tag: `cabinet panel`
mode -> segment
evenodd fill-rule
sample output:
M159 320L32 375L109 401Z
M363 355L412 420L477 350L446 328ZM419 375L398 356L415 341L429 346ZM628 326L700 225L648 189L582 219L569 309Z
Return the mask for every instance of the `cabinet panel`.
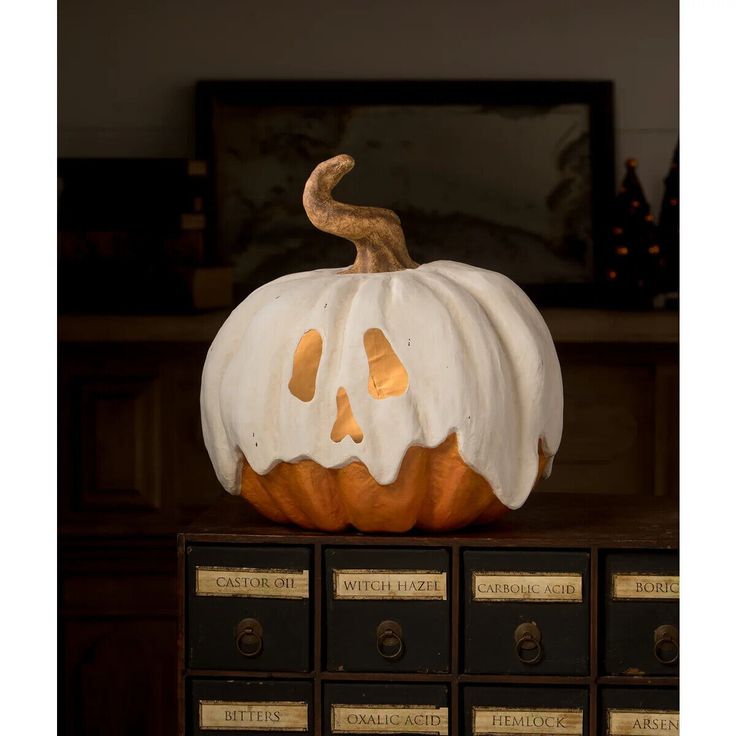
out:
M586 688L476 686L463 687L463 733L467 736L502 736L516 734L520 736L588 736L588 706L589 696Z
M603 653L604 671L609 674L676 676L679 672L679 568L677 552L610 552L605 559L604 591Z
M323 718L325 734L426 734L440 736L449 736L449 725L448 691L446 685L410 684L403 683L389 684L328 683L324 690L324 709Z
M66 733L82 736L129 736L158 736L176 733L176 619L172 616L164 619L142 618L98 620L88 618L65 620L61 629L62 656L61 719Z
M651 494L654 480L655 373L654 366L640 365L617 366L572 359L562 363L565 392L565 430L551 477L540 484L538 491Z
M158 510L161 506L160 390L156 377L118 377L78 379L76 389L79 400L77 418L80 435L77 463L80 471L77 500L77 509L83 511L106 510Z
M599 695L599 725L598 732L599 736L644 736L663 733L673 736L679 736L679 694L677 688L647 688L601 688Z
M551 477L539 484L534 493L560 492L595 494L678 495L678 389L679 377L677 345L627 344L568 344L557 345L565 389L565 428Z
M59 454L60 518L62 522L103 522L113 528L136 517L146 519L149 526L162 525L187 516L216 499L222 492L211 466L202 438L199 411L199 393L202 365L206 355L206 346L173 344L169 345L102 345L62 345L59 352ZM118 515L125 510L125 520Z
M332 548L325 551L326 610L325 631L327 647L327 670L334 671L448 672L450 662L450 605L449 554L445 549L368 548Z
M466 673L585 675L589 670L589 555L583 552L541 551L508 551L466 550L463 556L464 578L464 660Z
M310 667L311 629L311 549L303 547L224 546L192 546L187 549L188 620L187 624L188 660L193 668L257 670L307 671Z
M190 728L186 736L204 736L208 734L247 734L251 736L277 736L281 734L310 734L314 733L313 720L312 686L309 682L238 680L212 680L194 679L191 683L191 689L189 701Z

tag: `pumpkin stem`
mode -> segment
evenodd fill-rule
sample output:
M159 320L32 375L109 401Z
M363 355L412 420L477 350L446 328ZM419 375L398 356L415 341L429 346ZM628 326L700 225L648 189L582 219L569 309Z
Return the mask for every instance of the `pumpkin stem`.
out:
M331 234L351 240L356 246L357 256L354 264L341 273L374 273L395 271L414 268L418 266L409 255L398 215L391 210L373 207L350 205L336 201L331 196L332 190L355 165L354 159L346 154L341 154L319 164L312 173L306 183L303 195L303 204L308 217L315 227Z

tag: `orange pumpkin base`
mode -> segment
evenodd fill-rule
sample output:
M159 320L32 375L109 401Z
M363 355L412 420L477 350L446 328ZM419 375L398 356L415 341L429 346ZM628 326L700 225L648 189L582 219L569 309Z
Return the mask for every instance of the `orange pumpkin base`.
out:
M282 462L265 475L259 475L245 463L241 479L241 493L261 514L278 523L294 523L304 528L336 532L351 525L364 532L404 532L414 527L431 531L452 530L472 524L487 523L500 517L509 509L496 498L491 485L480 475L467 466L459 454L456 436L454 432L440 445L434 448L412 446L406 453L396 480L388 485L377 484L363 463L353 462L341 468L326 468L311 460L302 460L295 463ZM540 445L538 481L547 462Z

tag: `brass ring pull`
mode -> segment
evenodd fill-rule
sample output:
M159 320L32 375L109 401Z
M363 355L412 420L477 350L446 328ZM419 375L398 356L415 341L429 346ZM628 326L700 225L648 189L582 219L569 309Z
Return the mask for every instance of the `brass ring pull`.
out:
M403 631L401 626L398 622L390 620L385 620L380 623L376 630L376 644L378 652L383 658L390 661L394 661L399 659L403 656L404 652Z
M679 633L676 627L669 625L661 625L654 630L654 655L658 662L664 665L673 665L679 660Z
M256 657L260 654L263 648L263 630L259 621L252 618L248 618L240 621L236 629L236 646L241 655L251 658Z
M541 631L535 623L530 622L521 624L517 627L514 633L516 655L523 664L533 665L539 663L543 655L543 648L541 642Z

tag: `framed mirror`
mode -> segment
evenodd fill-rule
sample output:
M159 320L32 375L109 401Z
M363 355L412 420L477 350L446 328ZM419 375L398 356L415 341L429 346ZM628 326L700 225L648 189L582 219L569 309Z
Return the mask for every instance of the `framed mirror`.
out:
M391 208L400 216L410 252L415 261L456 260L501 272L520 284L539 304L588 306L595 302L601 267L598 251L607 234L607 210L613 195L612 83L593 81L228 81L197 84L197 155L210 161L212 175L208 217L208 241L211 260L234 265L238 297L285 273L352 264L353 254L348 243L313 229L302 208L301 197L305 181L317 163L341 152L353 155L357 168L336 188L335 197L346 202Z

